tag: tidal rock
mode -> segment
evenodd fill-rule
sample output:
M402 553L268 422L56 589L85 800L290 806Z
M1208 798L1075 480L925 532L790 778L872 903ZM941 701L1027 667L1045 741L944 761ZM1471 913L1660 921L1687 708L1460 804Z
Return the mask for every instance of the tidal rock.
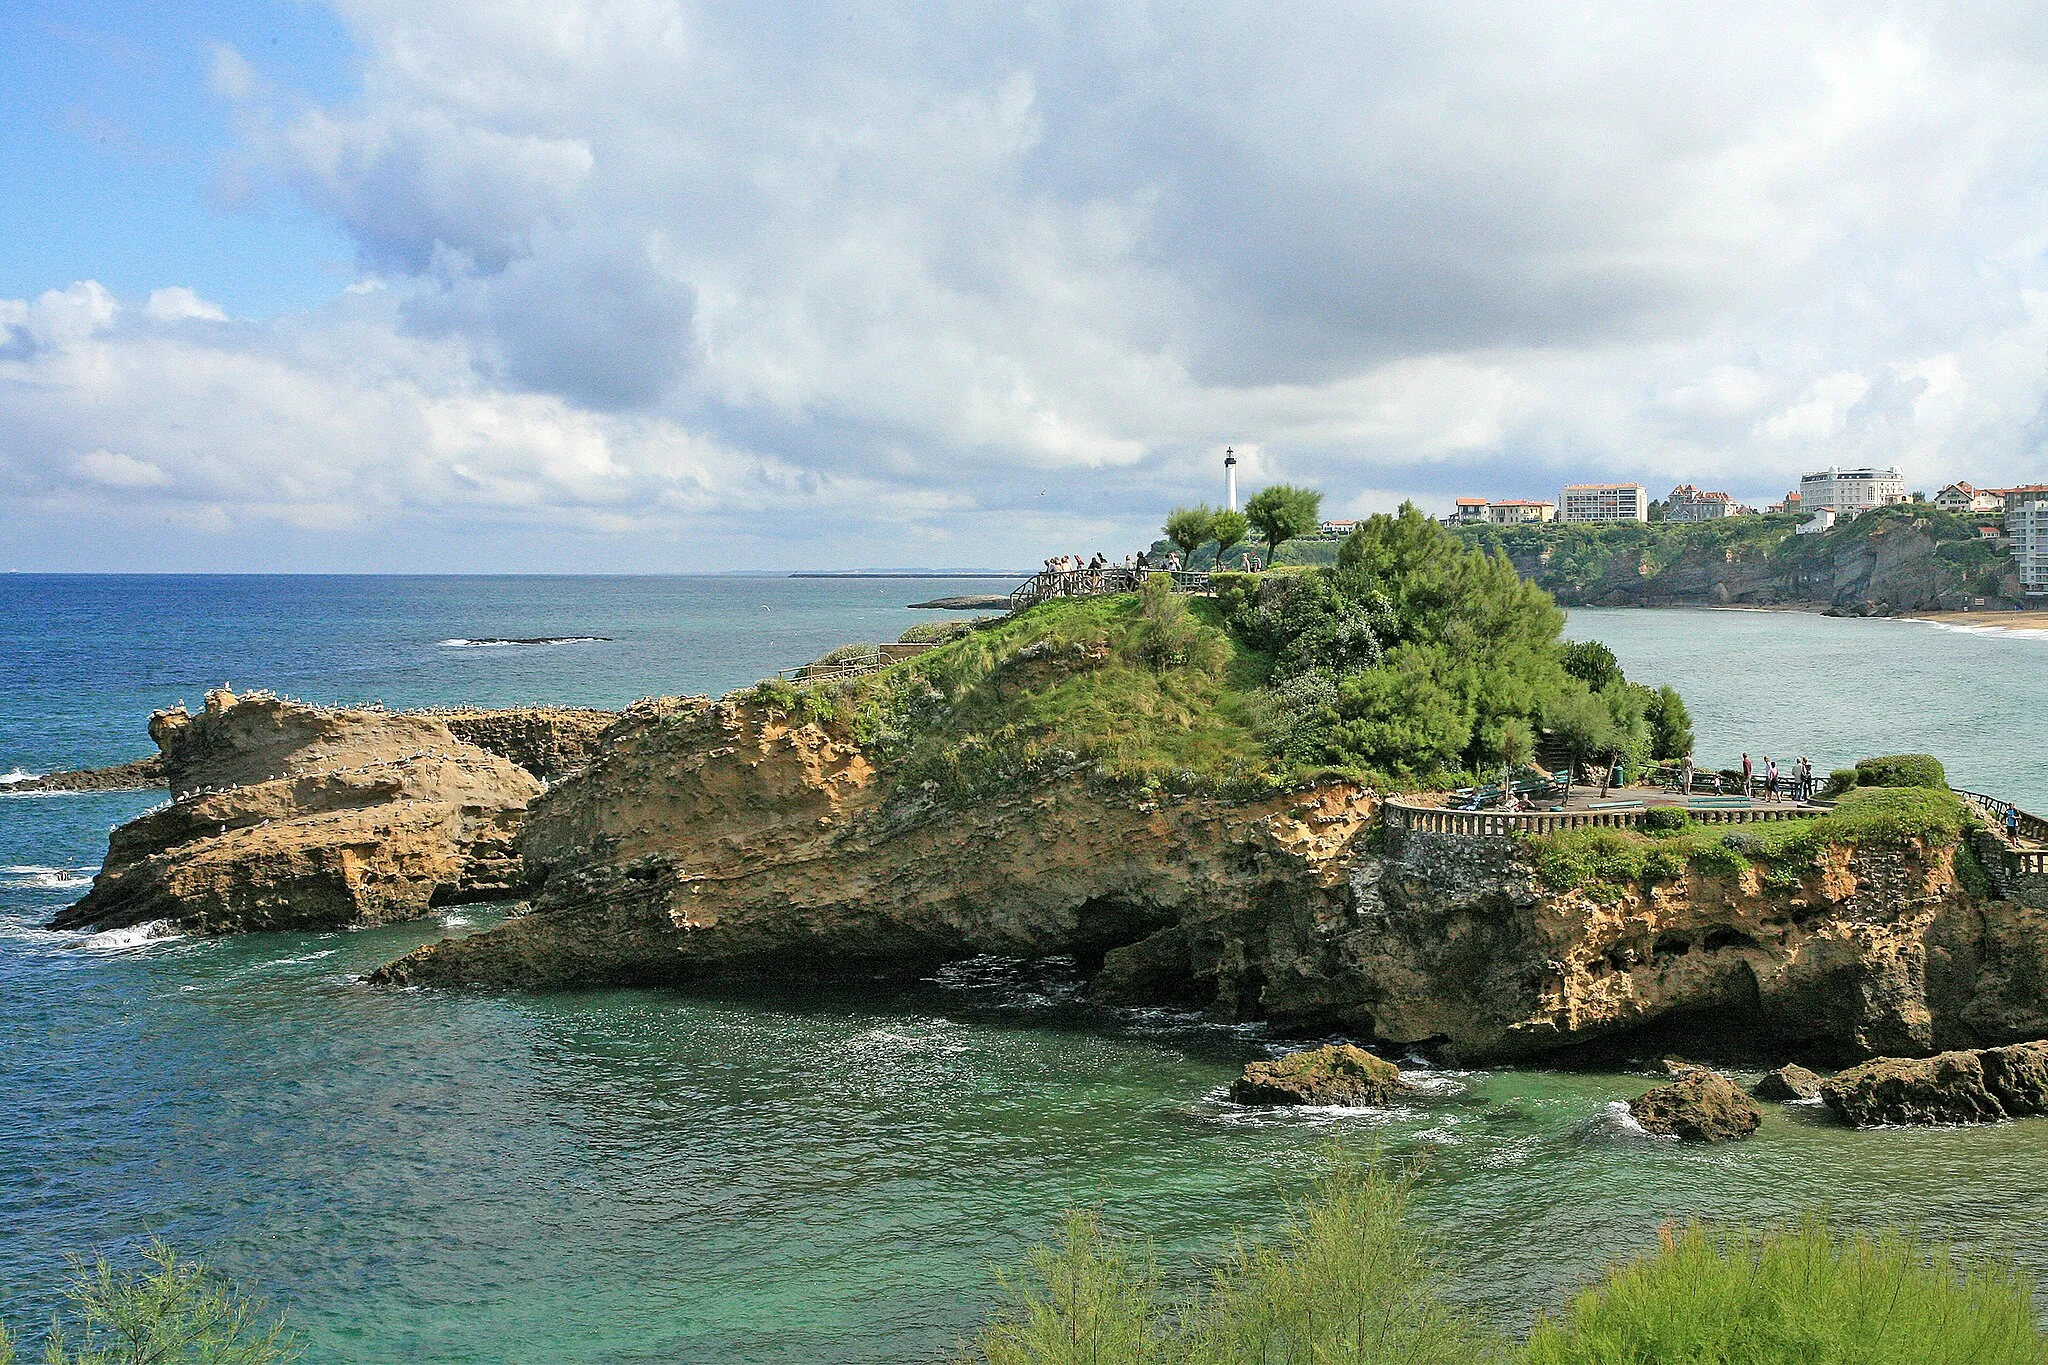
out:
M1822 1079L1818 1074L1795 1063L1789 1063L1765 1074L1751 1089L1751 1095L1762 1100L1782 1103L1812 1099L1819 1096Z
M1820 1093L1830 1109L1854 1127L1894 1124L1961 1124L1995 1122L2008 1118L2048 1113L2048 1044L2036 1042L1989 1049L1952 1051L1925 1058L1878 1058L1849 1069L1823 1082Z
M167 779L160 755L151 756L121 764L99 768L64 771L0 782L0 794L22 794L38 792L90 792L148 790L166 787Z
M1352 1045L1338 1044L1292 1053L1273 1060L1250 1062L1230 1088L1230 1099L1241 1105L1369 1106L1387 1104L1400 1088L1400 1072L1394 1064Z
M239 698L224 689L208 694L205 712L194 716L177 707L150 720L175 800L113 831L105 864L87 895L53 919L52 927L102 930L158 921L191 933L366 925L419 916L432 905L509 897L524 889L524 875L511 843L519 819L542 783L507 760L457 740L442 721L428 716L316 707L264 695Z
M1702 1068L1685 1072L1679 1079L1638 1096L1629 1105L1631 1115L1646 1131L1696 1142L1720 1142L1747 1138L1759 1126L1761 1115L1755 1103L1726 1077Z

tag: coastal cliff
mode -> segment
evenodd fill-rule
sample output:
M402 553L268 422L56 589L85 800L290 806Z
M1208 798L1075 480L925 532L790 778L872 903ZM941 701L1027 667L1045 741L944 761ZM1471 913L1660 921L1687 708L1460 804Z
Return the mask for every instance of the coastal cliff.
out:
M487 932L426 946L379 971L380 982L531 987L746 977L911 974L971 954L1074 955L1103 1003L1176 1004L1296 1030L1340 1028L1394 1047L1432 1045L1466 1061L1684 1044L1845 1059L2048 1035L2048 1007L2032 984L2048 977L2048 913L1974 896L1958 881L1955 847L1923 842L1823 844L1789 863L1694 869L1653 885L1559 891L1545 885L1526 845L1514 838L1382 832L1379 796L1352 782L1324 782L1255 800L1134 797L1065 773L963 810L903 799L858 743L760 701L665 700L633 708L593 767L537 800L517 840L536 888L530 910Z
M51 927L104 929L156 922L186 932L222 933L248 929L341 927L416 917L435 904L504 898L523 890L523 871L510 843L518 820L544 782L509 759L458 738L448 722L434 715L319 707L261 694L239 697L224 689L208 693L204 710L195 715L178 706L151 716L149 730L159 747L157 770L174 800L114 830L105 863L87 896L55 917ZM546 724L532 712L503 713L498 728L505 745L524 745L537 765L589 750L589 713L568 713L564 737L550 746L541 737ZM472 712L459 719L480 726L491 713Z

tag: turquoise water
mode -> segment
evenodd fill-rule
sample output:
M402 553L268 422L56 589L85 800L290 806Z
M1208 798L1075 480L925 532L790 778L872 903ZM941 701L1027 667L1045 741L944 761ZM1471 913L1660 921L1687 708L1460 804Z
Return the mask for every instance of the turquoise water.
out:
M1234 1228L1269 1226L1332 1135L1433 1154L1419 1215L1451 1245L1462 1297L1515 1325L1613 1257L1646 1247L1667 1218L1787 1215L1817 1203L1850 1218L1906 1220L2048 1273L2048 1120L1979 1129L1848 1133L1801 1109L1772 1110L1752 1143L1697 1151L1628 1134L1610 1106L1649 1085L1645 1077L1509 1071L1435 1077L1435 1093L1400 1111L1276 1117L1232 1110L1220 1089L1270 1039L1176 1014L1088 1010L1061 964L965 963L911 988L738 992L617 991L506 995L377 990L356 978L418 943L490 922L473 911L399 929L140 944L37 930L97 862L108 828L154 800L126 795L0 798L0 1288L0 1319L33 1325L54 1305L68 1250L129 1247L152 1231L212 1258L289 1309L315 1361L911 1361L940 1359L989 1302L989 1262L1010 1261L1076 1202L1195 1256L1220 1254ZM750 580L7 580L0 593L0 771L134 756L142 711L224 679L334 699L618 702L645 692L717 689L917 619L899 605L943 586ZM1936 748L1964 778L2048 804L2039 775L2048 642L1949 634L1921 625L1729 613L1576 612L1572 630L1607 640L1637 677L1681 660L1704 751L1806 747L1820 764L1878 749ZM446 637L608 633L614 644L463 651ZM2004 713L1979 726L1987 686Z

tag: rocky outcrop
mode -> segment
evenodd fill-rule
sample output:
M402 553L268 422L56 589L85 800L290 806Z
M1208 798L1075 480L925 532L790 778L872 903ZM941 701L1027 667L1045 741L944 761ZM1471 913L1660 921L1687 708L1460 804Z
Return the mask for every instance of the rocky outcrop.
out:
M849 737L743 700L668 699L630 709L591 766L537 801L519 841L536 888L531 911L489 932L427 947L383 969L388 982L530 985L684 981L695 977L911 974L968 954L1075 955L1103 1004L1173 1002L1294 1030L1340 1032L1472 1060L1643 1053L1670 1046L1729 1054L1857 1058L2047 1036L2048 927L2041 912L1971 898L1957 881L1952 849L1832 847L1806 867L1683 880L1611 899L1541 889L1514 839L1409 832L1381 843L1376 795L1345 781L1255 800L1143 798L1095 788L1076 771L956 810L895 790Z
M1820 1092L1828 1107L1854 1127L1893 1124L1971 1124L2048 1113L2048 1043L2031 1043L1990 1049L1949 1051L1927 1058L1878 1058L1847 1070L1822 1083Z
M1675 1080L1635 1098L1629 1105L1630 1114L1647 1133L1677 1137L1686 1141L1710 1143L1744 1139L1754 1133L1762 1118L1754 1101L1723 1075L1703 1068L1691 1068Z
M1288 1054L1277 1059L1248 1063L1229 1089L1232 1102L1250 1106L1378 1106L1390 1103L1402 1085L1398 1067L1353 1045L1337 1044Z
M453 709L425 712L443 721L455 738L513 762L538 778L551 782L578 772L595 758L605 732L620 718L618 712L588 708L531 707L495 710Z
M106 767L58 772L10 781L0 781L0 795L42 792L81 792L150 790L167 787L168 781L161 756L154 755L125 763Z
M85 898L56 917L51 927L105 929L161 920L182 931L208 933L279 927L308 928L371 924L418 916L434 904L505 897L523 888L523 871L510 843L519 819L542 784L512 763L459 740L435 717L316 707L264 695L238 698L224 689L208 694L204 712L193 716L180 707L153 715L150 725L175 799L113 832L105 865Z
M1749 1091L1755 1098L1772 1102L1789 1103L1814 1099L1820 1095L1822 1079L1817 1073L1795 1063L1790 1063L1768 1072Z

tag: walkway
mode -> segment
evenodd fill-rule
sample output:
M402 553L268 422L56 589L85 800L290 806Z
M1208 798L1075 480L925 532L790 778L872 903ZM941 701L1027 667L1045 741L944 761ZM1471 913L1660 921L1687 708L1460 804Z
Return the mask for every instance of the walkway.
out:
M1166 570L1111 566L1103 569L1062 572L1048 570L1038 574L1010 594L1010 611L1014 613L1051 598L1096 596L1137 591L1143 579ZM1173 571L1171 575L1175 592L1198 593L1207 591L1210 575L1205 572Z
M2023 875L2048 875L2048 819L2020 809L2011 803L1985 794L1959 789L1953 789L1984 814L1987 824L2004 850L2012 870ZM2016 827L2016 837L2007 836L2009 816Z

